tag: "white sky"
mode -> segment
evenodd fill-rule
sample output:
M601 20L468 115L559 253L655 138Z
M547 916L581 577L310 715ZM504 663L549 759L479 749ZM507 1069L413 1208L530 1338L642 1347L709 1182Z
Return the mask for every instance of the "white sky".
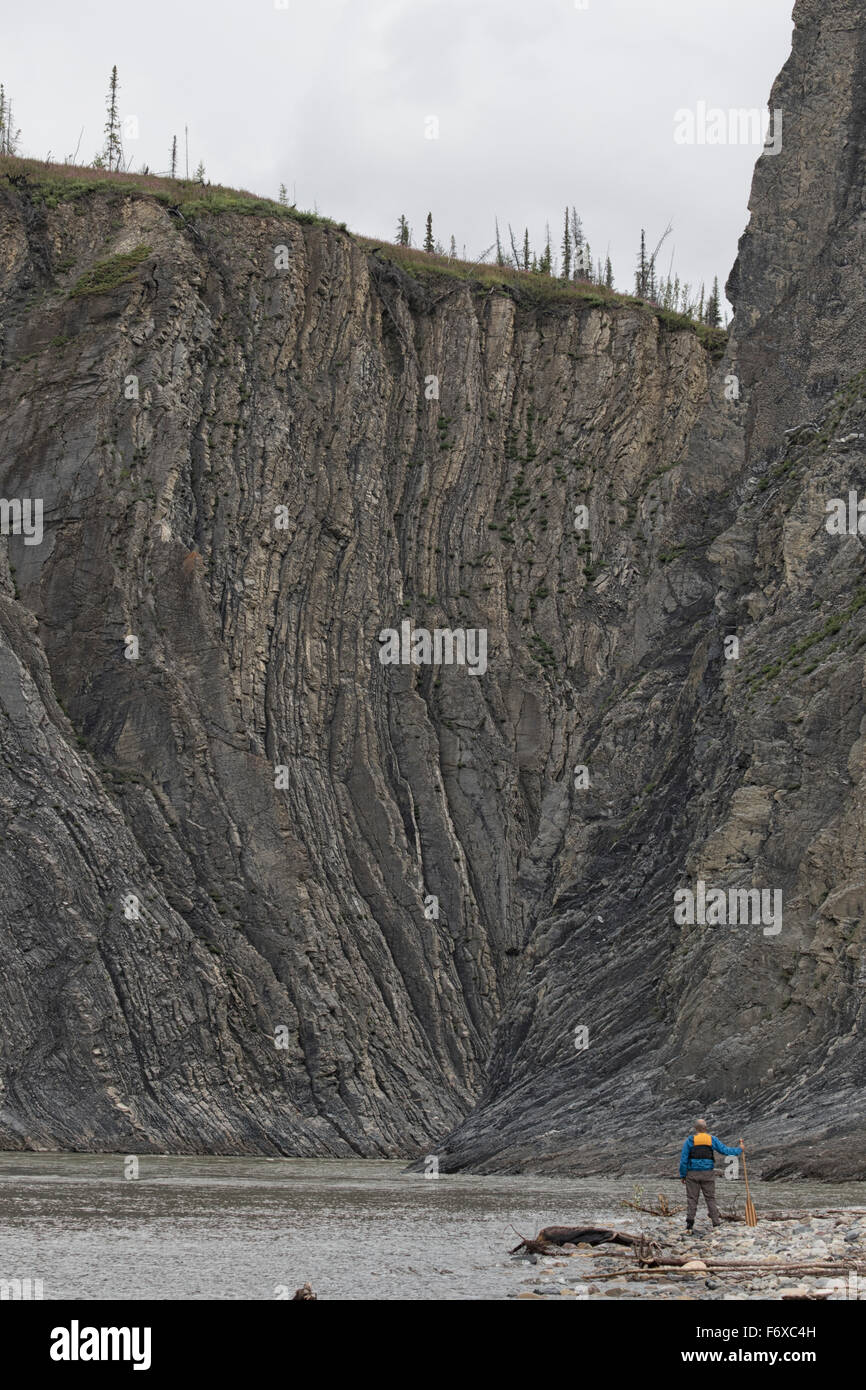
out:
M203 159L209 179L275 197L282 180L299 202L369 235L391 239L399 213L405 211L418 244L428 209L433 213L434 233L447 247L451 234L473 260L493 241L495 215L506 238L509 220L520 240L525 224L539 250L547 219L558 252L565 204L577 206L596 257L610 252L618 288L630 290L641 225L652 247L670 220L675 228L660 262L666 271L672 248L681 279L725 281L747 218L747 202L757 145L680 145L673 142L674 111L705 101L710 108L766 107L772 81L789 54L792 0L587 0L483 0L140 0L44 0L14 7L5 0L0 76L13 100L24 154L63 159L85 127L78 162L88 162L101 145L109 71L119 66L121 115L138 117L141 137L124 143L136 169L166 170L172 134L183 151L183 124L189 124L190 170ZM425 139L425 120L438 117L439 139Z

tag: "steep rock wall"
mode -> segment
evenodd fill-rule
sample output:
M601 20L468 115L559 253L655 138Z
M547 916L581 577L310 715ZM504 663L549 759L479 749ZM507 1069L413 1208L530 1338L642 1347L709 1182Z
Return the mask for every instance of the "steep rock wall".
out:
M188 221L154 199L98 191L52 200L21 182L2 203L3 496L44 498L45 538L38 546L10 536L5 593L3 961L0 995L4 1086L0 1143L335 1153L412 1153L455 1124L480 1090L490 1044L568 824L570 778L588 711L648 641L641 616L662 477L698 418L711 363L692 332L668 330L649 310L517 297L437 276L423 284L338 231L293 220L224 214ZM381 665L379 632L409 618L416 626L487 629L488 671ZM574 531L574 507L588 504L591 535ZM127 919L130 894L140 899L139 920Z
M503 1020L482 1104L444 1147L442 1161L512 1169L672 1171L682 1134L705 1112L719 1132L748 1134L767 1174L863 1177L866 954L864 935L864 666L866 578L862 537L827 533L827 501L866 494L866 339L862 333L864 120L861 109L866 8L859 0L799 0L792 55L772 90L770 105L783 111L782 150L757 161L750 220L729 285L736 309L727 355L711 388L707 407L671 480L666 527L674 557L667 581L697 598L692 609L652 602L658 624L638 682L617 692L610 710L597 720L587 760L619 796L615 825L578 817L560 862L560 885L525 954L525 967ZM764 935L763 926L677 926L673 893L701 880L712 887L781 891L784 921L778 934ZM648 794L630 796L635 743ZM575 1050L572 1029L589 1027L589 1049ZM726 661L725 638L738 637L739 659ZM740 385L738 404L725 397L734 377Z

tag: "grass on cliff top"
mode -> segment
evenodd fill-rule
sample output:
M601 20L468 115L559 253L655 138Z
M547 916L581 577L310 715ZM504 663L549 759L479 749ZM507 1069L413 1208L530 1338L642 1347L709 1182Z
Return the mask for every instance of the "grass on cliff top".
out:
M0 155L0 186L15 187L51 208L98 192L110 197L150 197L177 210L187 219L223 213L282 218L346 230L346 224L240 190L158 175L125 173ZM721 357L727 342L727 330L713 329L631 295L609 291L603 287L579 282L564 282L553 277L503 266L465 262L350 233L362 248L377 252L423 283L448 278L518 293L524 298L542 303L575 303L599 308L642 307L653 313L666 331L693 331L713 358Z
M357 235L356 240L368 250L380 252L423 284L445 276L490 287L516 290L528 298L546 302L578 302L593 307L644 307L654 313L664 327L672 331L687 330L695 332L710 353L720 356L727 342L727 331L698 323L683 314L665 310L652 302L586 282L563 281L555 277L488 263L471 263Z
M0 155L0 184L27 189L29 196L53 209L62 203L74 201L93 193L124 197L152 197L167 206L177 208L184 216L191 217L203 213L233 212L248 215L289 217L300 221L336 225L330 220L245 191L164 176L126 173Z

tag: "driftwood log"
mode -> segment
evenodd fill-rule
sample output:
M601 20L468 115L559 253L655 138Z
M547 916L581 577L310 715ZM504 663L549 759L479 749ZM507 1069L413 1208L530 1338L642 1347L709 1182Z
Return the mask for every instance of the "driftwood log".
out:
M812 1212L806 1211L801 1212L783 1211L766 1211L762 1209L759 1218L760 1223L768 1221L798 1221L814 1218L821 1219L827 1216L836 1215L849 1215L853 1217L864 1213L854 1210L849 1212L832 1209L825 1211ZM745 1219L744 1215L736 1212L720 1212L723 1221L744 1223Z
M855 1218L866 1214L866 1208L850 1208L848 1209L826 1209L813 1212L809 1211L766 1211L762 1209L759 1221L794 1221L838 1215L848 1216ZM681 1214L686 1208L679 1206L668 1206L660 1196L658 1203L643 1204L637 1201L623 1199L622 1206L659 1217L671 1217ZM744 1215L732 1209L727 1210L719 1209L722 1221L742 1224L746 1221Z
M800 1220L813 1218L820 1219L830 1216L839 1215L848 1216L855 1218L866 1214L866 1209L850 1208L852 1209L826 1209L813 1212L809 1211L770 1211L761 1213L760 1220ZM743 1220L739 1215L732 1219Z
M659 1246L645 1234L635 1235L610 1228L594 1226L549 1226L541 1229L534 1238L521 1238L519 1244L510 1250L511 1255L527 1254L544 1255L555 1253L561 1246L583 1244L595 1247L607 1244L629 1247L641 1267L667 1268L672 1271L694 1259L693 1255L663 1257ZM795 1221L812 1216L843 1215L854 1217L865 1213L863 1208L827 1209L821 1212L762 1212L761 1221ZM778 1257L779 1262L755 1260L717 1262L710 1259L706 1261L708 1267L718 1271L739 1269L778 1270L785 1267L784 1257ZM731 1212L721 1212L722 1220L744 1223L744 1216ZM858 1261L845 1260L845 1268L861 1268ZM624 1202L637 1210L650 1210L632 1202ZM802 1266L787 1265L788 1272L794 1272ZM831 1272L837 1272L841 1266L833 1264Z
M632 1199L622 1199L622 1205L628 1208L657 1216L670 1217L678 1214L685 1210L684 1206L670 1203L665 1193L659 1193L655 1202L647 1204L642 1201L642 1190L638 1190Z
M544 1227L533 1239L521 1238L520 1244L512 1249L509 1253L514 1254L520 1253L545 1254L550 1252L551 1247L557 1248L567 1244L585 1244L595 1246L607 1243L630 1246L641 1243L642 1237L616 1231L609 1228L561 1226Z

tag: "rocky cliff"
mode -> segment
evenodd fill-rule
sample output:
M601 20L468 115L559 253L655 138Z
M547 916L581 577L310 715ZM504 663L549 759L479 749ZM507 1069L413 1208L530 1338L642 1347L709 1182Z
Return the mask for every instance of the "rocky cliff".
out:
M12 168L0 183L1 496L43 500L45 533L3 541L0 605L0 1146L369 1155L438 1152L442 1167L639 1170L655 1160L622 1138L637 1132L663 1165L696 1105L761 1141L770 1170L862 1173L863 848L865 594L860 538L827 533L824 505L863 479L866 346L858 326L863 136L856 97L862 64L863 4L800 2L793 54L770 100L785 111L783 152L757 164L750 224L731 283L737 318L721 363L691 329L643 306L588 293L550 294L404 266L334 227L243 202L180 204L163 193ZM695 882L782 891L782 931L675 925L672 894ZM487 664L382 664L382 632L485 632Z
M598 803L575 806L556 863L556 883L541 909L501 1028L482 1103L448 1144L455 1161L489 1168L670 1170L679 1136L703 1112L732 1138L746 1130L767 1175L863 1176L866 958L864 647L866 643L866 572L856 516L843 535L828 530L828 504L866 496L866 342L862 328L866 127L862 109L866 9L861 0L798 0L792 55L772 90L770 105L783 111L782 151L758 159L750 204L751 218L727 289L736 310L729 348L683 456L665 477L658 523L671 563L654 571L639 609L651 637L631 669L621 672L607 707L593 707L583 757L593 767ZM675 924L674 893L702 882L715 888L779 891L783 902L781 927ZM588 1028L588 1048L575 1048L577 1025Z
M153 196L14 176L3 197L3 497L44 500L44 539L10 535L3 607L3 1143L341 1153L409 1153L448 1130L470 1107L570 817L569 771L580 750L585 701L601 699L623 648L642 639L620 630L651 565L653 495L689 435L706 392L709 358L695 336L638 306L605 309L596 295L539 301L438 274L423 283L338 230L282 215L175 209ZM408 621L416 628L487 631L487 668L382 665L379 633ZM592 531L575 531L576 505L591 506Z

